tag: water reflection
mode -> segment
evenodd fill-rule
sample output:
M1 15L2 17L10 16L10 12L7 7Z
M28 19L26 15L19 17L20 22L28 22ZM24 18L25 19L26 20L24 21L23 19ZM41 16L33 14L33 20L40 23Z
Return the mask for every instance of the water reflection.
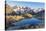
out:
M10 27L7 29L10 30L20 29L21 27L21 30L23 26L24 27L28 26L26 27L31 26L38 26L42 24L42 20L40 20L36 18L28 18L24 19L18 22L12 23Z

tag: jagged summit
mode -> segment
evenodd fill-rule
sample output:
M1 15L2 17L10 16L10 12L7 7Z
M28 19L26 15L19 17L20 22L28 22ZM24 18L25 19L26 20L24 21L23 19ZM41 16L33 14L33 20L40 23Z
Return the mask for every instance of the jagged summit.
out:
M34 9L35 8L32 9L31 7L27 7L19 6L14 6L13 9L15 12L20 11L18 12L25 13L37 13L45 9L42 8L40 8Z

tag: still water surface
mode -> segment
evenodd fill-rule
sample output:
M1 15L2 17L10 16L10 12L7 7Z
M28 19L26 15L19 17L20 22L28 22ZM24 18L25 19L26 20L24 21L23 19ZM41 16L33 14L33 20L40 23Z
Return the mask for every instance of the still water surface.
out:
M18 29L25 26L32 25L33 26L38 25L42 23L42 20L40 20L36 18L26 18L28 19L24 19L18 22L13 23L11 26L11 27L8 28L8 30Z

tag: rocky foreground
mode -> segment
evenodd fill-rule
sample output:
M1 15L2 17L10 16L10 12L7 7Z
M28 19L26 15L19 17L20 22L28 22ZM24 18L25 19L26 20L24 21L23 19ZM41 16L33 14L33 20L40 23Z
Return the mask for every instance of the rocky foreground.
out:
M28 18L32 18L32 15L30 14L27 14L23 15L20 16L18 15L16 16L17 15L11 16L6 16L6 27L9 27L9 25L15 22L17 22L23 19Z
M32 15L30 14L27 14L23 15L20 16L18 15L16 16L17 15L13 16L6 16L6 21L18 21L25 18L32 18Z

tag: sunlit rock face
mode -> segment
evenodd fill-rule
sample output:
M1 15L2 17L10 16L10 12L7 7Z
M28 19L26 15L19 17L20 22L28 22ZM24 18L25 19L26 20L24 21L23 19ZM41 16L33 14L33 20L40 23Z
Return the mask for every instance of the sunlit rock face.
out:
M6 4L6 14L12 13L13 12L13 8L10 6Z

